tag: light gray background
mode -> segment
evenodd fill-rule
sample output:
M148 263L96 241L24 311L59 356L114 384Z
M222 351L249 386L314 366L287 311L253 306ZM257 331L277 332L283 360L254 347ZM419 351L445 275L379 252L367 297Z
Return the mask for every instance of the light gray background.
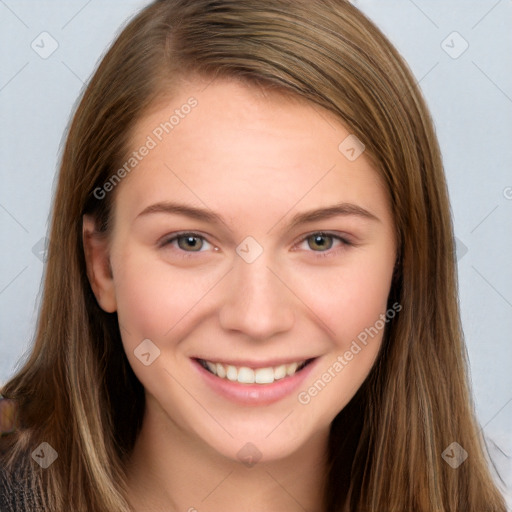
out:
M512 483L512 336L512 0L397 0L360 0L353 2L371 17L403 54L421 85L432 112L442 149L450 192L458 246L461 310L468 348L477 414L491 446L493 458L510 487ZM41 240L47 233L49 208L62 138L78 96L98 61L120 28L148 0L52 0L0 0L0 166L1 172L0 207L0 383L9 377L30 345L38 308L43 264L40 258ZM59 46L50 56L51 44Z

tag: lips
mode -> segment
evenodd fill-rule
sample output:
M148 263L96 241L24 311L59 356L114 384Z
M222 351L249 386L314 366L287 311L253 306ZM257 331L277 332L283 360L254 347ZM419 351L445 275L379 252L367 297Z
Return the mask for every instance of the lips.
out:
M213 361L196 357L190 358L194 370L210 390L233 403L244 406L260 406L269 405L291 396L303 385L319 365L322 358L318 356L310 359L304 359L298 358L295 362L292 358L269 361L232 360L228 362ZM212 372L213 368L217 371L219 363L226 373L224 377ZM236 380L228 379L228 366L234 366L229 375L233 378L236 370ZM276 369L278 378L283 372L283 364L286 370L286 375L276 380ZM291 365L290 371L291 375L288 375L288 365ZM271 378L275 379L270 382Z
M272 366L270 365L263 367L252 367L248 365L237 365L210 361L202 359L197 359L201 366L214 375L222 379L243 384L271 384L275 381L291 377L308 365L313 359L300 360Z

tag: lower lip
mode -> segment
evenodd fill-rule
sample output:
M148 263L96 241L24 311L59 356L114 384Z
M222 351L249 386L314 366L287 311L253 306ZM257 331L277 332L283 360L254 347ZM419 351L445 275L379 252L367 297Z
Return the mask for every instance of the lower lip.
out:
M298 389L311 372L316 365L319 358L316 358L304 368L292 376L275 381L271 384L243 384L218 377L207 370L196 360L192 360L194 366L199 372L207 384L218 394L232 401L242 405L264 405L276 402L291 394Z

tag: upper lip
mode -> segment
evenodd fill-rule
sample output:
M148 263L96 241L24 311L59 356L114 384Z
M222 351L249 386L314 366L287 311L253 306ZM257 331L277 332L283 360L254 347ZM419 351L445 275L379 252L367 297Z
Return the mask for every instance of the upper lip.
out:
M243 360L222 359L217 357L213 358L203 357L194 357L194 359L200 359L206 361L239 367L247 367L256 369L260 368L275 367L296 362L308 361L317 358L309 356L303 357L299 356L296 358L288 358L268 360L264 361L250 360Z

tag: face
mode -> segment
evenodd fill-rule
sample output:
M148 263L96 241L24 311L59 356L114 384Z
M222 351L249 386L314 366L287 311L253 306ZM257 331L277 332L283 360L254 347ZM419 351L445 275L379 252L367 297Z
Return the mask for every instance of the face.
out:
M135 161L115 190L114 225L107 249L99 246L88 250L89 276L99 303L106 311L117 311L124 347L131 366L147 393L146 417L156 418L189 435L200 445L236 460L245 443L253 443L263 460L279 459L300 449L319 432L324 432L358 389L374 364L390 314L385 315L395 259L394 227L386 190L364 152L360 156L349 131L331 114L314 105L231 81L217 80L208 86L198 81L183 85L170 102L148 114L136 127L132 140Z

